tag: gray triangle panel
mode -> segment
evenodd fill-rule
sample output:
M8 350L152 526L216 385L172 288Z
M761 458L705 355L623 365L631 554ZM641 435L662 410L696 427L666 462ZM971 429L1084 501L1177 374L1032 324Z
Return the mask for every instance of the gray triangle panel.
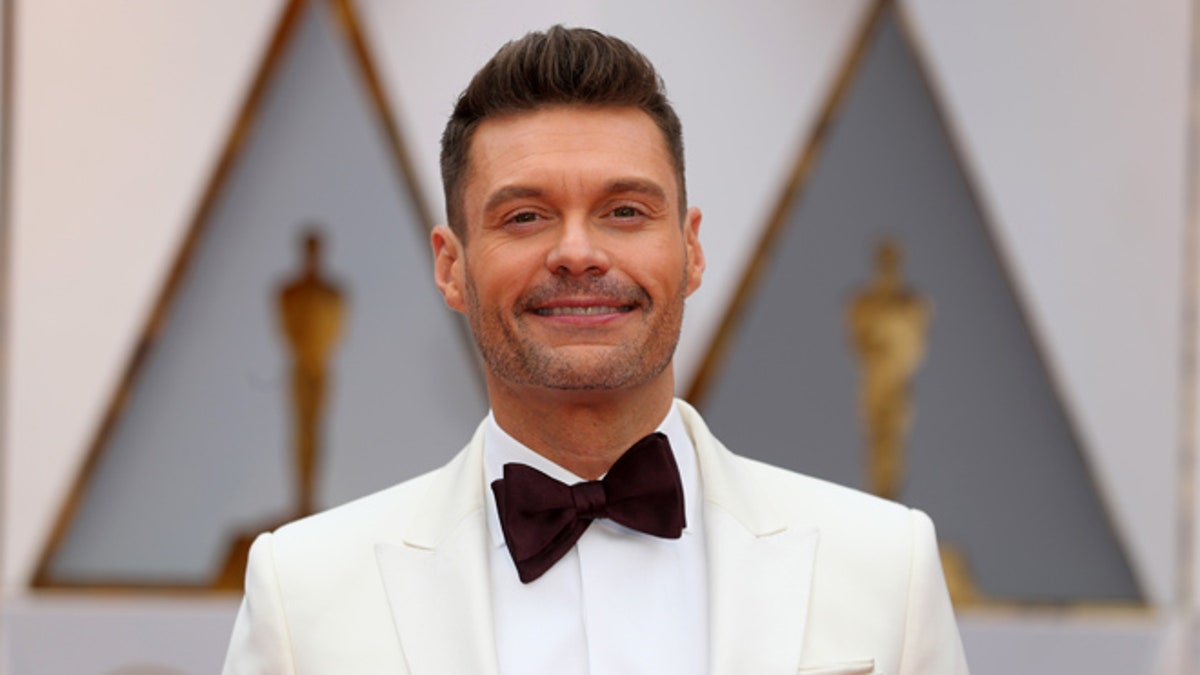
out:
M326 269L345 293L348 313L334 360L324 430L323 472L317 488L318 507L340 503L438 466L459 450L487 409L459 318L444 306L434 284L425 227L408 187L399 177L388 139L346 43L323 2L311 2L303 12L265 94L255 122L212 210L162 329L134 381L124 409L83 490L81 504L50 567L51 577L76 583L99 582L205 584L221 568L230 538L249 527L288 515L294 504L289 398L289 361L278 325L276 295L281 282L297 273L299 236L309 225L318 224L327 239Z
M736 451L796 470L858 487L864 486L864 456L857 401L858 371L847 340L846 315L851 298L873 275L873 251L880 237L894 235L906 249L906 278L934 307L925 361L914 382L915 420L908 442L908 478L902 489L903 500L932 514L942 539L959 545L982 592L992 597L1026 601L1139 600L1141 594L1090 477L1075 435L1038 352L915 59L891 11L885 12L808 183L795 196L776 247L763 262L765 269L702 408L717 434Z

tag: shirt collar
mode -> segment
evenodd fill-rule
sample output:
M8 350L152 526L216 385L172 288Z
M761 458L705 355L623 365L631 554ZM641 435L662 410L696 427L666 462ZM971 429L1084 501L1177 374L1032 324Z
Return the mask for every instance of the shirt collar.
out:
M504 464L513 462L526 464L568 485L574 484L585 480L525 446L511 436L498 425L490 410L484 428L484 474L488 525L492 544L497 548L505 544L491 483L502 478ZM668 437L680 474L684 497L685 516L687 524L683 533L690 534L699 525L701 488L694 446L676 405L672 404L666 416L656 429Z

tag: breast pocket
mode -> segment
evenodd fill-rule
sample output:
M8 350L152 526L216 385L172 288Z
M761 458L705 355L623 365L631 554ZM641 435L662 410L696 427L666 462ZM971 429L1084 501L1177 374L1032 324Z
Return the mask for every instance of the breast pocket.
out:
M883 675L874 670L875 663L873 659L862 659L832 664L826 664L802 667L797 671L798 675Z

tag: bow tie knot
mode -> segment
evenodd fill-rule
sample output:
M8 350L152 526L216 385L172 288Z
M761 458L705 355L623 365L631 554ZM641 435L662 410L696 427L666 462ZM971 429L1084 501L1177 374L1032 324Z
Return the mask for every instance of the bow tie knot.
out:
M585 520L608 517L607 502L607 495L602 481L588 481L572 485L570 489L577 518Z
M523 583L529 583L542 575L570 550L594 519L607 518L635 530L661 538L678 539L685 525L682 484L668 439L663 433L655 433L643 438L620 457L602 480L582 482L568 486L529 466L514 463L504 464L504 477L491 483L507 547Z

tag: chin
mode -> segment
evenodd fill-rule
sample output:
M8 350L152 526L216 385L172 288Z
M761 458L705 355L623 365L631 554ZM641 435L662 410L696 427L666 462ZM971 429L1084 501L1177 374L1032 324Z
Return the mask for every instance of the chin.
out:
M586 392L611 391L627 389L647 383L658 377L666 368L669 361L649 367L639 359L623 359L615 360L610 358L601 362L544 364L550 366L530 373L533 384L556 390Z

